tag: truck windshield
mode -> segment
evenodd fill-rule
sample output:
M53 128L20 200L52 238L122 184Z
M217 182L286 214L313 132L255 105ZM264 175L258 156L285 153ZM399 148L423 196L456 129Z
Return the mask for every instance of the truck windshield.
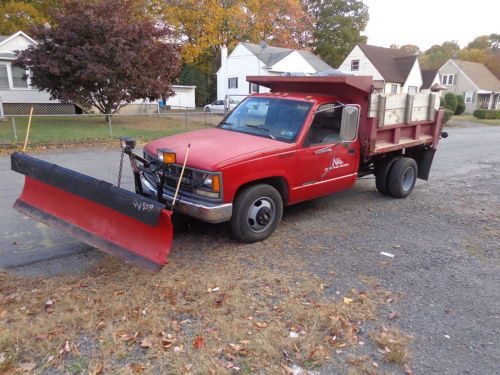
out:
M277 98L257 97L252 97L246 99L218 125L219 128L275 139L289 143L294 142L312 105L311 103L294 100Z

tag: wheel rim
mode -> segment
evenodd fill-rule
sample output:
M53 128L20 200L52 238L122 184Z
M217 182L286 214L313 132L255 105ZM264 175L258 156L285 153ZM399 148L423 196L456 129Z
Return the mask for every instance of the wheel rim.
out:
M270 199L266 197L261 197L254 201L250 207L248 211L247 220L248 225L251 230L256 233L260 233L264 231L270 227L274 221L276 214L276 208L274 202Z
M415 177L415 169L413 168L408 168L405 172L403 176L403 178L402 187L405 192L409 191L412 187L414 183Z

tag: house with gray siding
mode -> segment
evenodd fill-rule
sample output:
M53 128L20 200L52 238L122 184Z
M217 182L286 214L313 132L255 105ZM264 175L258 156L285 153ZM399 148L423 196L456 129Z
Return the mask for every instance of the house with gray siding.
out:
M441 84L447 89L443 93L451 92L457 95L463 95L466 108L465 113L471 113L477 109L500 109L500 81L481 63L450 59L439 69L439 74L441 78Z

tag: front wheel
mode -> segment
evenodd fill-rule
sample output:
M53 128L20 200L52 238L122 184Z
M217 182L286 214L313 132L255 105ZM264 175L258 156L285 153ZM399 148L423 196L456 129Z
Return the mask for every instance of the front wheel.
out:
M257 184L245 188L239 192L234 202L233 212L230 224L233 235L239 240L245 242L250 243L264 240L270 236L275 230L281 220L283 209L283 203L281 195L274 187L264 184Z
M391 168L388 177L387 184L387 188L390 195L396 198L406 198L412 191L416 182L418 174L418 169L417 164L414 159L406 157L402 157L395 162Z

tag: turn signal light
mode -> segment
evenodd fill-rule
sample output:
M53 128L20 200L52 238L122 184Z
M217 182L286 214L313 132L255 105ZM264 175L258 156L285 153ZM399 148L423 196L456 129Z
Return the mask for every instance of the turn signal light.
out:
M215 192L220 192L220 179L219 175L213 175L212 178L212 191Z
M161 148L157 150L157 155L159 160L165 164L175 164L176 162L176 156L175 152L169 149L167 149Z

